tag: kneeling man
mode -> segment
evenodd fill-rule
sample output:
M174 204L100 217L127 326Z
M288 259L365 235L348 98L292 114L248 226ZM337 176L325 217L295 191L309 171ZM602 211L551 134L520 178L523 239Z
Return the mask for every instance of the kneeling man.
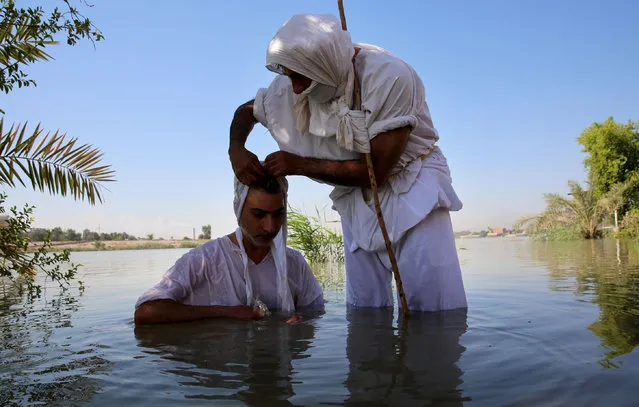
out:
M261 319L264 314L264 305L270 310L288 313L303 310L323 310L324 302L323 293L319 284L301 253L286 246L286 213L288 184L284 177L276 178L267 175L259 182L249 187L235 179L234 208L239 227L234 233L212 240L186 253L167 271L160 281L137 300L134 318L136 324L169 323L211 318Z

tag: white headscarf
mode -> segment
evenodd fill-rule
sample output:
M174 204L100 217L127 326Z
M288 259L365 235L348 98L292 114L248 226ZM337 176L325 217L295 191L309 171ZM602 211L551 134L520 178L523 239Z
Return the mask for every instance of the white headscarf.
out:
M304 133L308 132L316 136L325 137L336 136L340 146L351 151L370 152L370 145L363 112L351 110L355 77L354 67L352 62L355 50L349 33L341 29L340 21L334 15L319 15L305 14L292 16L278 31L268 46L266 62L266 67L273 72L284 74L284 67L309 78L314 82L301 95L295 95L294 107L298 131Z
M292 296L288 282L286 254L286 245L287 229L285 220L280 230L271 244L270 251L273 258L276 269L278 298L280 311L285 312L292 312L295 310ZM243 273L246 284L246 298L249 306L254 306L258 297L254 295L248 269L248 257L244 248L241 227L239 227L241 215L250 187L241 183L235 176L234 183L234 210L238 224L235 234L241 251L244 265ZM286 208L287 202L288 182L283 176L277 179L282 190L283 195L284 207Z

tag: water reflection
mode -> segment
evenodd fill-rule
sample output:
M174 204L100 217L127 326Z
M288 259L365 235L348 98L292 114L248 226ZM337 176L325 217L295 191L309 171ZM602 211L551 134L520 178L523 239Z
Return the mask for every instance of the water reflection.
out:
M155 354L161 359L173 361L165 372L178 376L186 398L217 400L238 399L249 405L293 405L287 401L293 394L293 360L310 357L308 351L315 335L315 328L313 320L291 325L275 320L261 321L257 323L212 320L191 323L136 327L134 332L139 345L146 348L145 353Z
M99 382L88 376L109 372L113 364L104 358L99 350L92 345L87 348L77 349L66 341L61 343L53 337L60 330L72 331L72 317L80 308L77 294L69 290L60 290L55 287L48 287L41 298L24 296L14 287L6 285L0 298L0 358L4 362L0 366L0 406L35 405L71 405L88 401L100 390ZM47 296L47 292L53 292L54 296ZM70 332L67 340L72 339Z
M205 321L181 324L136 327L134 332L138 343L144 352L162 363L155 365L162 372L173 376L185 398L216 400L240 400L248 405L295 405L296 384L303 385L300 374L321 386L317 394L321 399L312 399L310 403L386 405L444 404L448 406L461 406L466 399L461 395L462 372L457 363L465 349L459 342L467 327L466 311L452 311L441 313L413 313L402 330L394 327L392 310L347 310L346 371L321 368L327 357L334 361L344 350L337 337L324 338L336 342L327 348L325 343L315 342L317 326L327 327L328 322L320 319L293 325L288 325L275 320L252 323L228 321ZM329 351L328 356L317 350L318 346ZM309 359L303 366L296 364L303 359ZM309 375L308 368L316 372Z
M412 312L408 320L399 319L400 330L393 327L393 311L386 309L349 309L347 313L348 325L347 354L349 365L348 377L345 384L350 394L345 404L388 405L431 405L462 406L467 397L463 397L461 388L463 372L457 364L465 348L460 343L460 337L466 332L467 326L466 310L460 310L431 313Z
M593 240L580 242L554 242L550 243L534 242L528 246L533 259L541 262L548 268L552 291L573 291L581 300L595 302L600 308L599 319L587 328L599 337L603 346L606 350L599 363L605 367L619 367L619 363L614 359L631 352L639 343L639 244L634 241L604 240Z

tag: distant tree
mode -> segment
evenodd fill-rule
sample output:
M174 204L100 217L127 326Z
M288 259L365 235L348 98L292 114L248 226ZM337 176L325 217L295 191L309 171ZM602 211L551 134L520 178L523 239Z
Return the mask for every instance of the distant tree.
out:
M627 181L633 174L639 170L639 122L629 122L625 124L617 123L611 117L602 123L594 123L583 131L577 140L583 147L582 152L587 153L584 164L589 173L593 191L596 199L602 198L614 185Z
M211 239L211 225L209 224L205 225L203 225L201 229L202 229L202 233L197 237L200 239Z
M81 240L81 234L70 228L66 230L64 234L64 240L73 241L77 241Z
M623 193L639 184L639 176L632 176L627 182L616 184L605 194L600 199L596 198L594 188L589 184L586 189L576 181L569 181L569 198L558 194L545 194L546 209L540 214L520 219L515 226L517 228L529 225L529 231L533 234L543 233L558 228L577 228L585 239L595 238L601 236L600 226L605 217L615 211L623 203Z
M52 235L51 236L51 240L54 241L60 241L65 240L65 235L63 230L59 227L56 227L51 230Z
M147 234L147 240L153 240L154 238L154 234Z
M48 237L49 235L49 230L42 228L32 228L34 229L30 229L27 235L31 241L37 242L41 242L45 241Z

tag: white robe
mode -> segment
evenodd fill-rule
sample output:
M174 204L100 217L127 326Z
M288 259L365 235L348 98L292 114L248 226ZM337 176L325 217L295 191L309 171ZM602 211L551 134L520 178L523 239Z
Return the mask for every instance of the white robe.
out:
M445 251L437 255L448 260L446 267L433 267L433 263L412 261L405 255L399 259L401 278L420 283L416 287L404 283L405 292L415 298L412 308L428 311L466 307L466 299L448 211L460 210L462 205L453 188L449 170L445 157L435 143L439 138L431 119L422 82L410 66L395 56L376 46L356 44L361 50L356 58L355 69L360 80L365 127L371 140L381 133L409 125L413 129L404 150L386 183L379 188L380 201L391 241L399 250L400 245L434 247ZM336 186L331 194L334 208L342 218L346 248L347 300L352 306L388 306L390 279L373 280L370 267L378 267L377 273L390 273L390 265L369 188ZM268 88L259 90L254 101L254 117L268 129L282 150L302 156L333 160L350 160L359 158L360 154L341 147L336 137L317 136L308 132L302 134L297 130L293 111L294 95L290 81L286 76L277 76ZM318 113L311 123L325 120L328 128L335 119L328 116L322 118ZM427 299L436 296L451 300L433 302ZM433 213L439 218L432 222L426 220Z
M161 299L170 299L183 304L199 306L231 306L248 305L244 275L244 266L241 249L225 236L208 242L184 254L165 274L160 281L137 300L135 307L139 307L144 302ZM324 302L322 289L305 259L299 252L291 248L286 249L288 275L288 283L296 308L323 306ZM273 258L269 253L258 265L248 259L248 272L254 293L271 309L277 309L279 302L277 286L277 272Z

